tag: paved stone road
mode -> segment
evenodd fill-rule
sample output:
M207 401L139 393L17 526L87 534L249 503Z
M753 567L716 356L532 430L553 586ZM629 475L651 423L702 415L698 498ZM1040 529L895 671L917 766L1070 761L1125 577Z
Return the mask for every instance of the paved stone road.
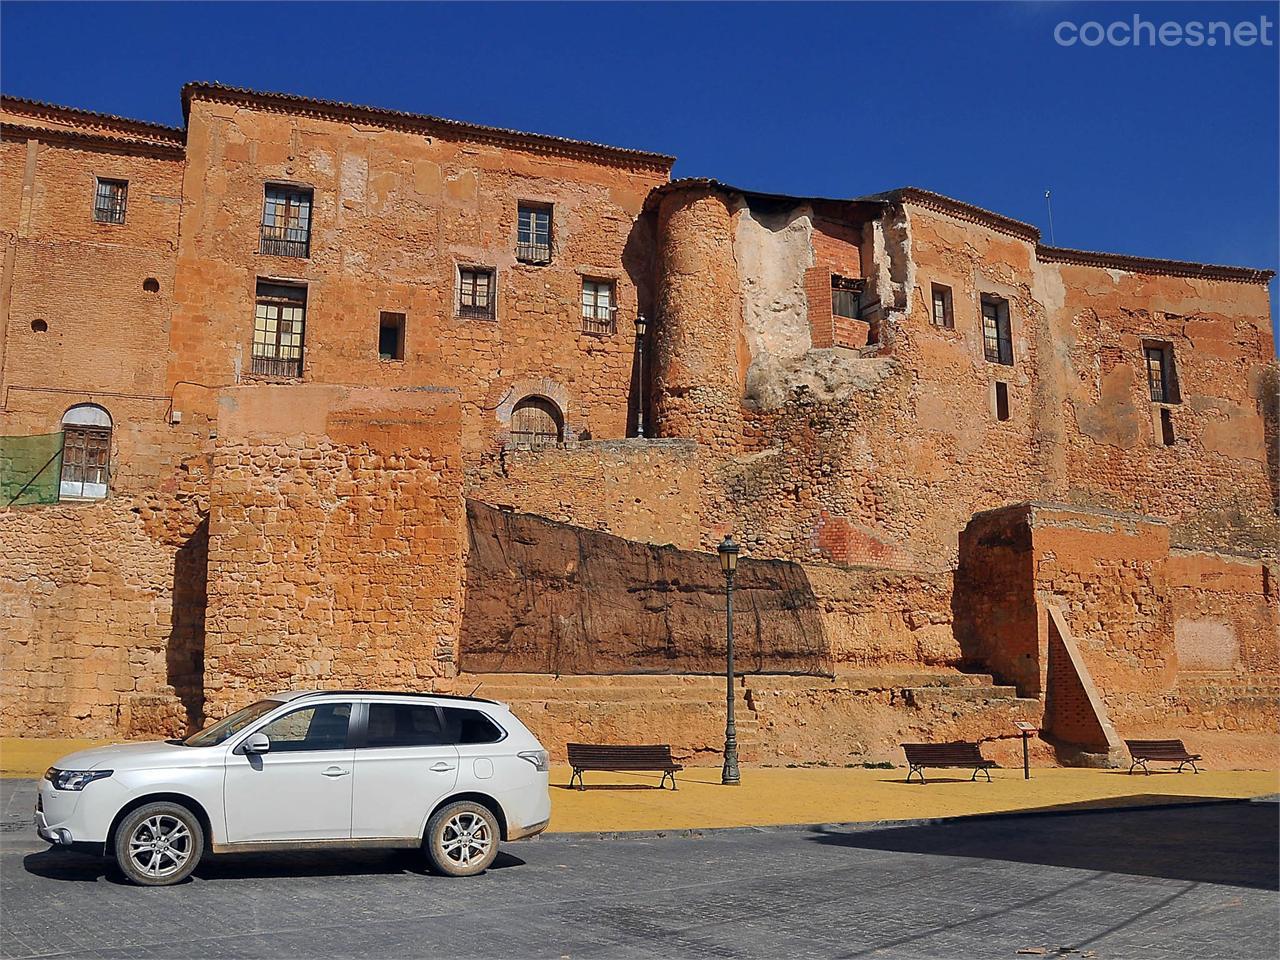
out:
M513 845L486 876L457 882L424 874L409 853L243 856L206 861L193 881L172 889L126 887L96 859L46 851L11 832L0 847L0 951L6 957L550 957L808 957L1021 958L1018 949L1044 948L1047 956L1115 958L1274 958L1280 951L1277 836L1280 819L1276 803L1247 802L1161 810L1014 817L892 829L732 831L695 839L541 840Z

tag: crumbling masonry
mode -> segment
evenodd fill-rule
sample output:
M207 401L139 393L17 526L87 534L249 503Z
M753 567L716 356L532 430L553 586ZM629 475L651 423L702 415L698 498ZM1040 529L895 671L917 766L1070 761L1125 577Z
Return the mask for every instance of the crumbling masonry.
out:
M741 731L747 756L762 761L893 759L899 739L985 737L997 759L1017 751L1014 719L1039 725L1038 760L1105 762L1124 736L1181 736L1218 763L1275 764L1280 713L1276 370L1264 271L1046 247L1034 227L915 187L844 201L765 194L706 180L670 180L670 156L298 97L195 83L184 88L182 129L12 98L0 102L3 260L0 354L0 732L6 735L169 736L278 688L347 686L478 691L510 701L557 753L573 737L671 742L687 758L719 747L724 585L711 549L729 531L744 544L737 622ZM50 437L47 461L15 452Z

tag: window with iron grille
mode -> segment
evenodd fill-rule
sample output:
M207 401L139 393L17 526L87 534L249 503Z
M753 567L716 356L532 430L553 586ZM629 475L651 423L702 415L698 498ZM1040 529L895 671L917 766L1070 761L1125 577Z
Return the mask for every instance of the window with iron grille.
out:
M301 377L306 303L306 288L258 281L257 291L251 369L254 374L278 377Z
M94 211L94 218L96 222L115 224L124 224L127 202L127 180L97 178Z
M954 322L952 308L952 292L950 287L934 283L932 287L932 323L937 326L949 329L954 329Z
M464 267L459 269L458 316L485 319L494 319L496 302L495 278L494 271L490 269L473 267Z
M1150 400L1155 403L1179 403L1173 362L1172 347L1168 345L1154 344L1144 344L1143 349Z
M860 319L860 296L865 281L832 275L832 312L833 316L851 319Z
M515 449L537 450L555 446L563 441L563 418L555 403L545 397L531 396L520 400L513 409L511 424L511 444Z
M616 285L611 281L584 279L582 283L582 332L599 335L612 335L616 328L615 318L616 310L614 291Z
M1012 348L1011 329L1007 302L1001 299L984 296L981 302L983 325L984 353L986 361L1012 366L1014 362Z
M312 200L312 192L306 189L267 184L265 194L260 242L260 253L273 256L308 257Z
M544 264L551 261L551 207L543 205L519 204L518 212L517 259L525 263Z

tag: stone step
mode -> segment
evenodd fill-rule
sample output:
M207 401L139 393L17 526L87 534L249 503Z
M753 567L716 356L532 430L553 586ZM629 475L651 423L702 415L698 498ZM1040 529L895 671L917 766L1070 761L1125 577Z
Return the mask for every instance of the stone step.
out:
M932 703L940 703L960 701L997 700L1013 701L1018 699L1016 686L1008 685L989 685L904 688L903 695L907 703L914 706Z

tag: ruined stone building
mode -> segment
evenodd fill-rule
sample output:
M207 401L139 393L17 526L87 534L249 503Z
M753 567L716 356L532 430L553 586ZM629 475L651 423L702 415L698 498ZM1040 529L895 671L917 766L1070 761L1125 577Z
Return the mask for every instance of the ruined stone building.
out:
M0 230L4 243L0 353L0 733L139 737L180 732L281 687L353 687L471 691L509 701L556 752L570 739L669 741L687 758L719 749L723 727L724 585L713 548L730 531L744 546L735 602L743 751L758 761L893 759L901 739L991 738L994 757L1015 749L1014 719L1040 726L1039 759L1098 763L1127 735L1182 736L1220 763L1276 762L1280 696L1276 375L1265 271L1052 248L1031 225L914 187L847 200L766 194L703 179L671 180L668 156L393 111L202 83L183 88L183 129L7 97L0 104Z

